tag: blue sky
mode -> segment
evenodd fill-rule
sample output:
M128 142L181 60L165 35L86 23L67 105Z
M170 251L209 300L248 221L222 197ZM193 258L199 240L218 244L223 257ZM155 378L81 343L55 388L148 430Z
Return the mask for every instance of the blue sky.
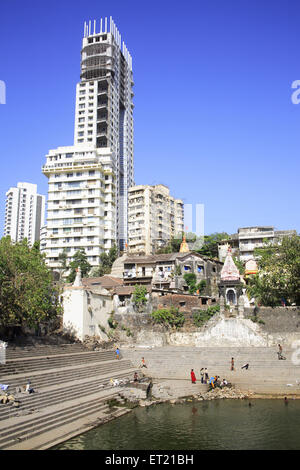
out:
M300 5L296 0L229 0L173 2L169 0L145 2L112 0L108 2L90 1L85 3L68 0L36 1L9 0L0 4L0 79L6 82L7 102L0 106L0 235L3 231L5 192L19 181L36 183L41 194L47 194L47 180L40 171L48 149L72 144L75 106L75 85L79 81L80 52L84 21L112 16L133 58L135 105L135 183L140 184L164 183L169 186L172 194L190 204L204 203L205 207L205 233L224 231L234 234L238 227L263 224L273 225L279 229L300 229L299 193L300 105L291 104L292 82L300 79L299 45L300 37L299 19Z

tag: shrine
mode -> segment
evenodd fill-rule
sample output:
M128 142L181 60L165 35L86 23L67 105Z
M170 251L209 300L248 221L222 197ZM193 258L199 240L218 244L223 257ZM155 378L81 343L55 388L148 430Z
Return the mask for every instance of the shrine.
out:
M223 314L225 313L225 307L229 306L230 313L234 315L243 316L244 309L244 305L243 290L244 284L242 283L239 271L232 258L232 252L229 246L227 254L220 276L220 282L218 283L220 300L220 313Z

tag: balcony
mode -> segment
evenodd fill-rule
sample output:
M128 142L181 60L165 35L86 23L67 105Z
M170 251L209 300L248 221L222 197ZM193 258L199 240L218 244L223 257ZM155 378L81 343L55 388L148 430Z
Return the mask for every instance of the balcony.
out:
M242 245L240 244L239 248L240 252L249 252L254 251L255 248L260 248L266 245L263 243L252 244L254 243L250 243Z

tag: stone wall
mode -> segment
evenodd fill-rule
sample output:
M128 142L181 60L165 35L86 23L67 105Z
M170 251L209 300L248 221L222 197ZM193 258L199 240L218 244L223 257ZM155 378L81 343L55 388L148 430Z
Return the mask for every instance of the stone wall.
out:
M257 313L258 323L262 331L272 334L273 333L300 333L300 307L277 307L273 308L269 307L259 307ZM254 308L245 308L245 312L244 314L245 318L252 318L254 315ZM262 320L264 323L258 321Z
M150 314L141 314L116 316L116 319L130 328L134 335L130 338L123 337L124 343L132 343L132 346L143 347L157 347L167 345L186 345L198 347L225 347L232 346L245 347L249 346L258 347L267 346L272 347L276 347L279 342L285 347L297 347L294 342L300 340L300 332L297 323L300 319L299 308L281 308L277 309L261 308L258 314L258 319L264 320L265 324L254 322L249 319L253 313L253 309L246 309L246 315L249 318L223 318L219 315L215 315L208 323L201 328L191 328L185 327L178 330L165 327L161 325L152 325Z
M179 308L179 311L184 312L192 312L192 309L203 308L203 299L199 298L198 296L181 294L174 294L156 295L153 291L152 296L152 302L153 310L165 308L170 308L168 307L174 306L175 308ZM207 306L211 304L211 300L208 298Z

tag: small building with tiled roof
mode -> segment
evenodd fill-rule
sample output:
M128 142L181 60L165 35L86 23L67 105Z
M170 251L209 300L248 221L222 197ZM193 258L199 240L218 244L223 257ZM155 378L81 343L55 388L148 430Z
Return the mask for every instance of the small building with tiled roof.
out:
M206 280L206 290L209 295L218 296L217 284L223 263L217 260L206 257L195 252L188 252L178 253L173 253L150 255L130 255L122 257L122 264L120 264L120 259L117 260L119 277L122 274L124 285L129 285L133 286L139 284L156 288L174 289L180 291L188 291L188 287L184 279L184 274L189 273L194 273L197 279L197 283L202 280Z

